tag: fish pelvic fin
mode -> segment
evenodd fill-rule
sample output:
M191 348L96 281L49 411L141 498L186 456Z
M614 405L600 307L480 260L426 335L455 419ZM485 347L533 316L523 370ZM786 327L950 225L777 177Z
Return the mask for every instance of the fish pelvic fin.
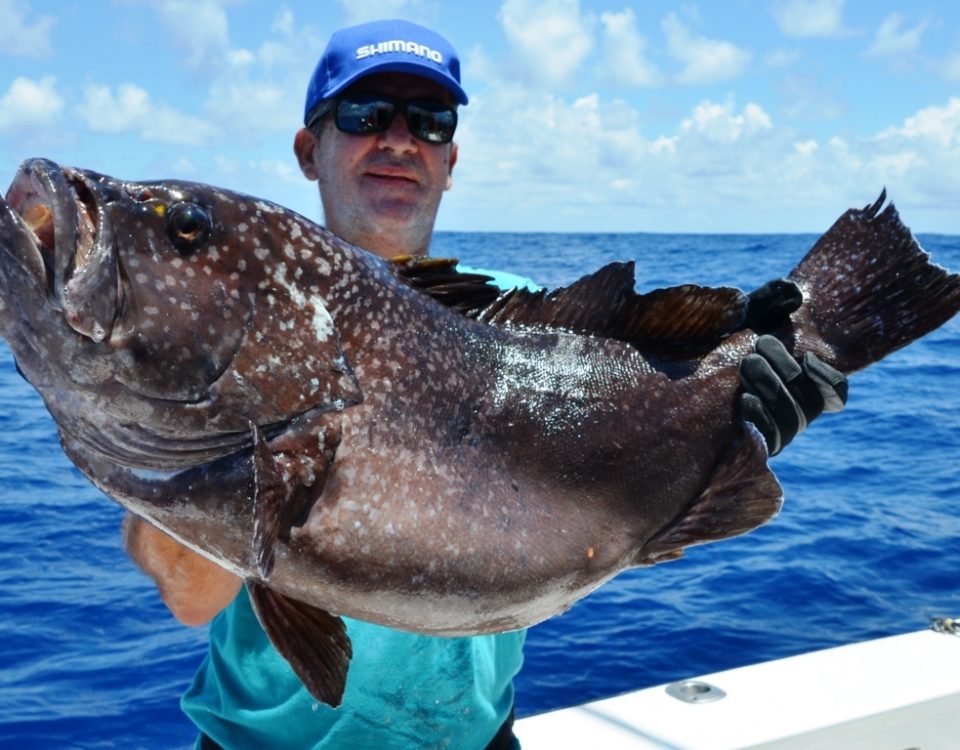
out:
M690 506L672 523L649 540L640 550L634 562L638 565L649 565L680 557L686 547L718 540L743 534L765 523L778 513L782 505L783 493L778 481L767 465L768 454L766 444L761 434L753 425L745 423L743 436L720 461L707 486Z
M342 619L326 611L277 593L261 583L248 580L246 585L254 611L274 647L287 662L310 694L319 701L335 708L341 704L352 653L352 646Z
M264 582L270 579L276 560L276 546L278 541L289 541L291 529L301 524L304 513L309 510L312 498L316 497L322 489L340 441L341 434L339 422L333 427L319 427L319 438L313 430L290 438L277 438L273 449L268 445L261 430L254 423L250 425L254 445L253 462L254 471L253 534L252 550L257 571Z
M748 299L740 290L729 287L705 287L691 284L654 290L643 294L635 293L634 262L614 262L566 287L549 292L518 289L505 293L477 316L479 320L494 325L547 327L622 341L633 345L647 353L674 360L685 360L711 351L722 339L741 328L746 318Z
M793 315L795 344L798 351L812 351L833 366L848 374L864 368L943 324L960 310L960 277L934 264L908 228L904 225L892 203L883 208L887 196L884 190L876 201L862 209L849 209L815 244L789 276L804 292L805 304Z

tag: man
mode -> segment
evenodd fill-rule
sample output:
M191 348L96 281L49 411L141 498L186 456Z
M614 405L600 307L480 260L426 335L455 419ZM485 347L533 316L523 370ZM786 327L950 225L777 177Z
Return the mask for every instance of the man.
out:
M522 662L523 632L455 639L419 636L361 622L346 621L355 650L342 706L337 710L315 703L259 627L241 580L138 520L128 519L126 534L129 553L156 582L165 603L184 624L199 625L211 621L210 651L181 705L202 732L199 748L375 748L379 750L422 748L476 749L516 747L512 733L513 679ZM461 86L457 54L446 40L427 29L404 21L381 21L341 30L333 35L310 80L305 107L305 127L296 133L293 148L305 178L318 182L327 229L380 256L427 254L442 193L450 188L459 150L453 140L458 106L468 102ZM772 357L758 353L748 381L755 392L749 410L772 446L781 447L824 407L823 398L793 398L800 390L785 378L806 384L810 374L775 344Z

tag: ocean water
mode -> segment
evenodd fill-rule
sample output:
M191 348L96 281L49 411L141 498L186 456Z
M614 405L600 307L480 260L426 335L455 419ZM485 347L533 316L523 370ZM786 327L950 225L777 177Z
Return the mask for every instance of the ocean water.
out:
M524 668L516 682L518 714L525 715L691 676L844 643L924 628L933 615L960 615L960 319L852 378L849 404L842 414L824 416L772 463L787 495L783 512L769 524L743 537L692 549L683 560L623 574L565 613L530 630ZM192 742L194 730L178 710L178 698L205 652L205 631L180 627L166 611L151 584L127 561L119 539L120 509L94 489L61 454L52 422L35 393L16 375L9 351L0 343L0 748L184 748ZM469 265L515 271L548 286L565 284L611 260L635 259L639 290L688 282L749 288L787 272L813 242L814 236L464 234L440 233L433 254L457 256ZM960 271L960 237L921 236L921 242L941 265Z

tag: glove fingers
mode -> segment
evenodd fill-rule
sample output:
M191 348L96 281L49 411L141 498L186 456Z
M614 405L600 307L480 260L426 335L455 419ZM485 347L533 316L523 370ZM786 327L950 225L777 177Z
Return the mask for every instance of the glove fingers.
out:
M740 402L741 414L744 419L754 424L760 431L768 447L769 454L774 455L780 451L782 447L779 429L766 410L760 398L748 392L740 395Z
M803 359L803 369L822 396L824 404L823 410L829 412L838 412L845 406L848 396L848 380L842 373L825 363L810 352L805 352Z
M802 367L779 340L771 336L761 336L755 346L757 352L764 356L789 390L795 401L802 410L804 418L799 431L803 430L811 422L824 411L826 400L823 389L819 383L810 379ZM818 360L815 360L821 365L828 367ZM821 371L826 379L828 374Z
M760 354L753 353L746 356L741 363L740 370L741 379L748 394L755 396L760 402L769 419L777 426L780 438L775 450L773 444L768 442L771 448L771 455L777 452L780 446L788 444L806 425L807 421L804 412L768 360Z

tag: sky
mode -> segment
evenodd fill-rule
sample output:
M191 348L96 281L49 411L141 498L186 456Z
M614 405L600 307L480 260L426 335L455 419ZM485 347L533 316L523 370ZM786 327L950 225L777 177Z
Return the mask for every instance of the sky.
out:
M338 0L274 3L251 0L0 0L0 184L6 188L23 159L39 156L129 179L178 178L210 183L273 200L319 221L322 217L316 187L301 176L290 146L300 124L307 81L330 34L339 27L376 18L401 17L433 27L457 47L470 103L461 109L454 183L441 208L437 229L471 231L651 232L823 232L846 208L870 204L884 187L909 226L917 233L960 233L960 4L949 0L702 0L690 3L614 0L508 0L470 3L433 0Z

